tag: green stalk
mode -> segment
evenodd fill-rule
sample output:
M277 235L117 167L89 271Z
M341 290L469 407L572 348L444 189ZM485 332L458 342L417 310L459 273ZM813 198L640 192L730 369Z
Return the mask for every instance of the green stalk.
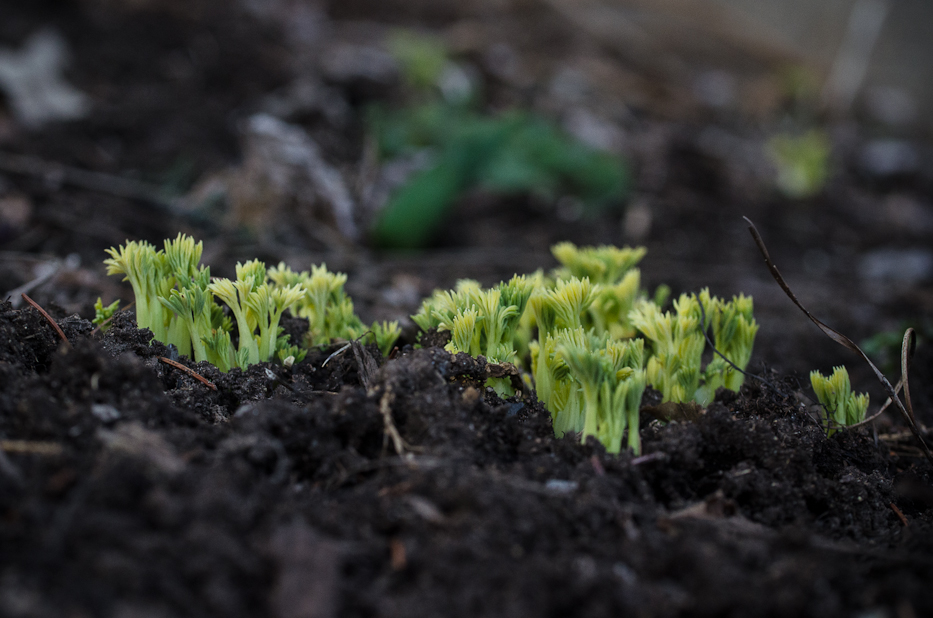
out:
M236 321L239 335L239 346L237 354L237 363L242 367L253 364L258 363L260 359L258 344L249 326L247 315L247 310L243 303L249 296L253 284L249 281L241 281L233 282L228 279L218 279L208 286L209 290L229 307L233 313ZM245 364L240 364L242 360Z

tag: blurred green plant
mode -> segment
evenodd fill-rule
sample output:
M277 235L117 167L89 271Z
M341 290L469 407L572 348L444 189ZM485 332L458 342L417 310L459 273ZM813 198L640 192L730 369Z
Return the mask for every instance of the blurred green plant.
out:
M909 328L914 328L916 333L917 345L925 345L933 340L933 317L920 317L913 320L904 320L891 330L880 331L874 335L861 341L859 345L865 354L872 358L885 374L899 369L904 331Z
M410 103L394 110L375 106L368 113L368 131L375 139L381 161L427 152L429 165L413 174L389 199L370 231L374 243L385 248L413 249L425 246L459 196L473 189L505 194L531 193L550 200L566 195L575 197L590 210L623 201L628 187L628 171L619 157L595 150L566 135L553 123L529 111L513 110L494 116L477 111L480 86L473 83L462 92L443 87L444 75L458 72L443 39L410 30L395 31L386 42L398 65Z
M426 148L432 153L432 163L424 170L415 174L388 201L372 231L374 241L381 246L393 248L418 248L426 244L457 198L469 189L477 188L494 193L509 194L529 193L552 200L562 195L573 195L591 210L622 202L628 187L628 170L619 157L595 150L567 136L552 123L529 112L511 111L496 117L485 116L462 106L439 102L397 111L375 110L370 113L370 130L376 137L381 158L389 159Z
M419 90L426 91L436 86L443 71L448 62L448 52L443 40L437 37L409 30L400 29L392 32L387 41L388 49L396 61L403 79L409 87Z
M814 129L800 135L776 134L767 141L767 152L776 167L776 187L786 196L793 199L801 199L814 196L822 191L829 179L831 148L831 143L825 131Z

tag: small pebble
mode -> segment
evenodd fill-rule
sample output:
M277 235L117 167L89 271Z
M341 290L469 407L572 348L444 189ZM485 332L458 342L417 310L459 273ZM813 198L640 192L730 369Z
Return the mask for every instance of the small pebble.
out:
M546 489L559 494L568 494L577 490L579 485L577 482L573 481L558 479L549 479L545 484Z

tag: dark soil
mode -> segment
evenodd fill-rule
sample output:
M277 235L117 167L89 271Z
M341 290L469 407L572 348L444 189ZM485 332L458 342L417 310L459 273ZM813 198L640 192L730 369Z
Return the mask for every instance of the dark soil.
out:
M307 224L261 233L176 204L85 186L44 170L0 170L0 199L26 200L28 217L16 219L0 206L0 292L34 281L36 263L59 263L59 273L28 290L65 331L66 346L34 308L0 302L0 617L334 616L847 616L904 618L933 615L933 470L897 417L886 413L874 425L825 437L811 406L805 372L847 362L857 390L871 390L875 407L884 398L869 372L798 313L769 276L739 216L754 218L794 291L818 316L858 340L909 322L920 329L933 310L930 280L879 281L857 275L858 259L875 248L927 247L933 210L928 201L933 174L878 178L857 171L852 154L874 129L857 123L834 127L843 136L834 178L818 197L792 202L749 180L734 160L704 151L710 127L749 139L762 133L753 120L721 116L682 102L674 85L657 83L618 121L628 136L635 188L630 203L650 211L650 230L634 235L622 210L581 216L527 197L470 195L459 203L429 251L397 256L329 236L327 218ZM530 392L506 401L485 389L486 362L431 346L414 350L415 330L408 321L399 350L389 361L360 346L314 350L292 369L265 363L227 373L178 358L217 389L160 360L174 355L123 312L103 334L89 322L96 297L130 299L130 292L103 273L104 249L134 237L159 242L181 230L205 239L205 261L227 275L236 261L255 257L304 269L319 261L349 274L348 290L364 319L405 319L431 289L471 276L487 284L553 264L546 248L555 241L646 245L643 277L649 288L665 282L677 293L708 285L718 295L752 294L761 328L752 369L758 374L738 394L724 392L693 421L663 422L642 414L643 455L608 456L599 444L554 438L549 415ZM247 2L0 2L0 47L17 47L40 26L56 27L74 48L68 79L96 100L90 117L27 131L16 126L0 100L0 150L55 164L145 181L175 194L240 161L243 122L297 75L313 75L345 101L350 117L341 125L317 109L291 119L316 139L326 160L351 176L365 157L363 111L367 103L398 97L399 85L328 72L317 59L343 43L366 44L374 27L417 26L448 33L465 24L512 43L532 75L513 82L489 73L491 102L552 106L539 79L558 49L566 59L603 53L535 3L347 3L275 2L259 12ZM909 383L921 425L933 425L933 348L926 339L918 348ZM315 9L321 40L305 44L289 26ZM482 44L465 56L482 58ZM599 108L599 91L585 103Z
M1 309L4 386L0 430L7 439L0 481L4 556L0 595L6 616L113 615L333 616L618 615L850 615L858 610L909 607L919 616L933 611L929 589L932 492L928 465L909 457L893 457L866 433L841 433L829 440L797 401L794 381L776 379L718 400L694 422L644 425L644 455L607 456L601 446L554 438L548 413L533 399L503 401L483 388L483 362L433 348L405 351L381 366L365 388L352 355L338 356L322 370L325 350L289 370L263 364L224 375L204 363L194 368L218 386L216 392L157 359L168 352L125 318L101 337L84 320L62 320L73 347L61 345L35 310L12 310L8 304ZM389 417L402 441L397 453L385 423Z

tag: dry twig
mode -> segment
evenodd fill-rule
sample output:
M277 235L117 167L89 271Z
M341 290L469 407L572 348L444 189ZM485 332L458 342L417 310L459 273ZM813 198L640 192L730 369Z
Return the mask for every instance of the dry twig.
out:
M384 436L385 440L391 439L395 450L397 454L402 457L405 455L405 443L394 423L392 416L391 404L394 400L394 394L390 386L387 387L380 400L379 408L384 422Z
M903 512L893 503L893 502L889 503L889 507L893 510L900 520L905 527L910 527L907 519Z
M218 390L216 386L208 380L193 370L178 362L166 357L158 357L158 360L173 367L182 371L190 376L206 385L209 389L216 391Z
M757 229L750 219L743 217L749 226L749 230L759 249L772 276L785 293L800 310L825 334L834 341L860 356L870 367L905 420L909 428L915 437L928 461L933 465L933 454L924 440L915 422L913 412L902 403L894 388L883 374L860 348L849 338L821 322L808 311L795 296L773 262L761 236ZM912 329L907 330L904 340L904 349L913 347L914 334ZM902 350L902 372L906 373L909 363L908 354ZM905 389L905 399L910 406L909 394Z
M61 339L66 345L67 347L71 347L71 345L60 327L51 317L48 313L25 293L22 293L21 296L24 300L39 312L53 328Z
M44 456L57 456L61 454L63 450L62 445L58 443L46 441L14 440L0 440L0 450L7 453L26 454L30 454Z

